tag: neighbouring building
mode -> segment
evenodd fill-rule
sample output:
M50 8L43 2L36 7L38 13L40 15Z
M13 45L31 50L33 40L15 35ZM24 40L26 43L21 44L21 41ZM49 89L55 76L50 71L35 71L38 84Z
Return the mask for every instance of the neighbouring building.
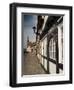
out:
M26 51L28 52L32 52L36 54L36 42L29 41L29 37L27 37L27 46Z
M31 52L31 45L32 47L30 40L29 42L29 37L27 37L27 47L26 51L29 52Z
M51 74L55 74L59 73L57 74L63 73L63 67L64 63L63 58L63 16L59 15L54 15L56 16L52 15L48 16L44 15L39 15L38 18L37 31L38 33L36 37L37 39L37 45L36 43L37 50L37 57L39 58L41 66L42 66L47 73Z

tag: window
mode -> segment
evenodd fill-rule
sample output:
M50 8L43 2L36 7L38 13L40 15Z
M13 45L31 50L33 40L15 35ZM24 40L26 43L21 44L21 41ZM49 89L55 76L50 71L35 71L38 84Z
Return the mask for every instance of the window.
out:
M54 38L51 38L50 42L49 43L49 57L52 59L56 60L56 44Z

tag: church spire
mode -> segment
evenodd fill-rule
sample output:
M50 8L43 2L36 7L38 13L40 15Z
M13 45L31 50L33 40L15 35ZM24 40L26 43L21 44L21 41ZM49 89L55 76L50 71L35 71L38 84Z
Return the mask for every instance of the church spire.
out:
M27 36L27 46L28 48L29 40L29 36Z

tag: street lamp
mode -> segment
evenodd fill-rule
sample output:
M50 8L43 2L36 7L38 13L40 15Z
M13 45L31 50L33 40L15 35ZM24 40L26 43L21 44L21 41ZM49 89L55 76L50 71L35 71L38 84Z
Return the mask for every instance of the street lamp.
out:
M34 25L33 30L36 35L36 27Z
M36 35L36 36L40 35L40 34L36 28L34 25L33 30Z

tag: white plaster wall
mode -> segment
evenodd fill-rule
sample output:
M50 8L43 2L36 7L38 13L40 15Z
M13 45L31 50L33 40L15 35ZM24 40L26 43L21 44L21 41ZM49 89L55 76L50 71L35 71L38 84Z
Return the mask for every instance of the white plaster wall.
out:
M49 66L50 74L56 74L56 64L54 64L51 62L49 62Z
M48 60L44 59L44 67L47 71L47 61Z

